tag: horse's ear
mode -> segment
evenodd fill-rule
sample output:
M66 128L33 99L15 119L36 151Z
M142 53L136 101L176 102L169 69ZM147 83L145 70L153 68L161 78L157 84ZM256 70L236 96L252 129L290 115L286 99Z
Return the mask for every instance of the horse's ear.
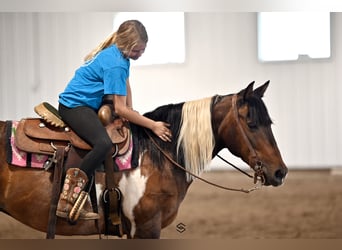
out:
M253 88L255 81L251 82L245 89L242 90L237 94L243 96L244 99L248 99L249 96L253 94Z
M266 82L261 86L254 90L254 93L255 95L260 97L261 98L262 98L266 90L267 89L270 82L270 80L269 80Z

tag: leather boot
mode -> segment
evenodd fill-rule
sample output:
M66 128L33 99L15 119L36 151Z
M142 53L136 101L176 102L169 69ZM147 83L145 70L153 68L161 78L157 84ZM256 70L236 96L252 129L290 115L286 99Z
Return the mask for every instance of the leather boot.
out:
M59 201L57 207L56 215L63 218L69 218L69 214L80 195L82 193L83 197L85 194L88 199L88 194L84 191L82 191L86 185L88 181L88 177L87 177L86 173L78 168L71 168L67 170L65 179L62 191L60 195ZM88 220L95 219L99 219L99 215L96 213L87 211L82 208L80 211L78 218L81 219Z

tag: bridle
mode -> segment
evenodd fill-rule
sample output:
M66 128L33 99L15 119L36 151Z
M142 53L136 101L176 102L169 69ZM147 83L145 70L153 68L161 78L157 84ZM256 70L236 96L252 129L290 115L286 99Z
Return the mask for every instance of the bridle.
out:
M232 99L232 107L234 115L235 120L244 139L252 155L251 154L250 158L255 160L255 166L251 168L254 170L254 177L250 175L225 159L218 155L217 156L224 161L249 177L254 179L254 184L260 183L260 185L246 190L242 188L240 189L235 188L231 188L219 185L209 181L189 171L184 167L177 162L168 154L161 148L150 134L146 129L144 130L147 135L152 142L157 148L171 163L184 171L194 177L206 183L225 190L232 191L236 191L240 192L249 193L260 188L265 182L265 179L262 170L262 166L263 166L262 162L258 159L257 154L246 134L240 122L237 105L237 95L235 94Z
M251 154L249 157L249 165L251 166L255 173L254 174L254 183L256 183L259 179L263 185L265 182L265 178L263 174L262 168L263 164L261 160L258 157L256 151L252 145L243 128L240 121L239 116L237 105L237 94L235 94L232 98L232 106L234 117L235 120L242 136ZM252 166L252 164L254 161L256 165Z

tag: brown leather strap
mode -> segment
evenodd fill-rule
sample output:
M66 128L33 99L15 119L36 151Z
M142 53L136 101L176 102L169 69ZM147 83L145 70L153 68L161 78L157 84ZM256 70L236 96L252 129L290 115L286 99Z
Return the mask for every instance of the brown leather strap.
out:
M57 147L56 152L56 156L54 160L55 165L53 175L54 173L53 181L52 192L50 204L50 207L48 223L46 239L54 239L55 235L57 217L56 215L57 205L61 189L61 184L63 169L64 162L65 148L63 147Z
M234 95L232 99L232 107L234 114L235 120L243 138L247 146L248 147L251 154L250 159L255 159L257 158L257 155L255 150L251 144L251 143L246 134L240 122L238 110L237 103L237 95ZM250 160L250 165L252 165Z
M251 154L249 157L249 161L248 163L253 169L255 171L254 176L254 183L256 184L259 179L263 185L264 181L265 183L265 180L262 168L263 164L261 160L258 158L256 150L255 150L250 141L240 122L237 104L237 98L238 98L237 94L235 94L232 99L232 107L237 125L240 130L241 134L242 135L244 140L248 147Z
M108 193L109 203L109 211L108 218L106 218L106 223L111 223L106 227L110 230L114 231L114 234L121 237L123 234L121 220L120 194L119 191L116 186L114 179L114 162L111 154L109 153L106 158L105 160L106 184Z
M96 178L96 172L92 177L90 182L91 184L89 192L92 205L93 209L93 210L95 213L99 213L97 201L97 197L95 185L94 185ZM99 220L97 218L95 221L95 226L98 232L99 238L100 239L102 239L101 234L101 232L99 224Z
M253 191L258 189L257 187L251 188L247 190L242 188L241 189L233 188L226 187L209 181L195 174L188 170L183 166L178 163L168 154L160 147L147 130L145 128L145 132L148 136L152 142L161 153L173 164L184 171L185 172L198 179L206 183L216 187L219 188L230 191L236 191L240 192L249 193Z

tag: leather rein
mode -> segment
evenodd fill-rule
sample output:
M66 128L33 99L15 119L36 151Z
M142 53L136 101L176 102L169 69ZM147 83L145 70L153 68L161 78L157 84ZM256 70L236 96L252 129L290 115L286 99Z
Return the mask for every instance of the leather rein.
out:
M230 191L234 191L246 193L249 193L260 188L264 183L265 181L262 170L262 162L258 158L256 152L246 134L240 122L239 117L237 105L237 95L235 94L232 100L232 108L234 113L234 117L236 122L245 141L245 142L249 149L252 155L251 154L250 158L255 160L255 165L253 168L254 172L254 177L223 158L219 155L217 155L219 158L239 171L244 174L251 178L254 178L254 184L260 183L254 187L249 189L237 188L232 188L220 185L209 181L191 172L182 166L178 163L160 147L150 134L145 130L145 132L148 136L152 142L157 148L171 163L184 171L194 177L206 183L219 188Z

